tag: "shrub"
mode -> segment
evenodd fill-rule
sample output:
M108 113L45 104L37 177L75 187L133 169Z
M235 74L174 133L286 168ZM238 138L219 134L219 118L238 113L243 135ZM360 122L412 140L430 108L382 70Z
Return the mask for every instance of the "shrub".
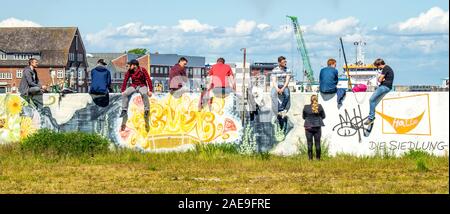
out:
M107 152L110 144L108 140L96 134L91 134L80 132L57 133L47 129L42 129L37 132L33 134L22 140L21 145L21 149L24 151L28 151L32 152L36 154L45 154L68 155L85 155L83 154L93 155L96 153Z
M422 159L418 159L416 162L416 167L419 172L426 172L430 171L426 164L426 162Z
M429 153L423 150L410 150L402 155L404 156L402 157L406 158L416 160L424 158L429 158L433 156Z

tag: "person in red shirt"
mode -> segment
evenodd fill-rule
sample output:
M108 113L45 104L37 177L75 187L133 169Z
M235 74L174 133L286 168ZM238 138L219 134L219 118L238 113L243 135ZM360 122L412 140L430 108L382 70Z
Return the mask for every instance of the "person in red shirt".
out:
M210 83L208 87L208 89L213 91L214 95L217 97L223 97L228 95L232 90L236 92L236 87L234 75L230 66L226 64L225 63L225 59L223 58L218 58L217 60L217 64L213 65L210 70L209 73L210 79Z
M150 108L149 99L152 95L153 87L152 82L150 76L145 68L139 66L139 62L136 60L131 60L129 63L129 68L125 76L124 81L121 88L122 94L122 111L120 117L124 117L122 124L121 131L125 130L126 119L128 108L129 101L131 97L134 93L139 93L142 97L144 105L144 111L145 109L144 117L146 122L146 126L148 126L147 120L148 120ZM131 77L131 86L127 88L127 83Z

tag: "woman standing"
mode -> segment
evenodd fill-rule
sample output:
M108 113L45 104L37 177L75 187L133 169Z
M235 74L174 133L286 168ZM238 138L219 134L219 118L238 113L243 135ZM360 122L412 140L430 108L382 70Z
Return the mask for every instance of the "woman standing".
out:
M318 102L318 95L311 95L311 105L305 105L303 111L303 118L305 121L304 126L307 140L308 148L308 156L311 161L313 158L313 154L312 150L313 144L313 139L315 144L316 154L316 159L320 160L321 154L321 127L324 126L323 119L325 119L325 113L323 108Z

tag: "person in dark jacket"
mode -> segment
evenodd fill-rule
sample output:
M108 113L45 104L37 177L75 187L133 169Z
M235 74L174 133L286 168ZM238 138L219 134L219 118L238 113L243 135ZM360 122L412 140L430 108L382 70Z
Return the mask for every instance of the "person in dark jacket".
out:
M172 67L169 72L169 86L170 92L174 97L178 98L182 96L185 92L189 92L189 83L188 76L186 71L186 67L188 63L188 61L185 57L181 57L178 61L178 63L173 66Z
M21 81L19 87L19 91L21 96L28 102L32 102L36 106L37 110L43 110L43 93L46 92L46 87L41 85L36 69L38 65L38 60L34 58L30 58L28 62L28 66L24 68Z
M305 121L304 126L307 140L308 148L308 156L311 161L313 158L313 149L312 151L313 143L313 139L315 144L316 154L316 159L320 160L321 156L321 127L324 126L323 119L325 119L325 113L323 108L318 102L318 95L312 95L311 100L311 105L305 105L304 107L302 116Z
M319 79L320 86L320 92L326 94L333 94L337 92L338 76L338 71L336 68L336 60L334 59L329 59L327 63L328 66L320 70L320 81Z
M104 60L105 59L99 59L95 68L91 70L91 79L92 81L89 93L93 99L94 103L102 107L106 107L109 103L109 91L113 91L111 85L111 75L110 71L106 68L107 64Z

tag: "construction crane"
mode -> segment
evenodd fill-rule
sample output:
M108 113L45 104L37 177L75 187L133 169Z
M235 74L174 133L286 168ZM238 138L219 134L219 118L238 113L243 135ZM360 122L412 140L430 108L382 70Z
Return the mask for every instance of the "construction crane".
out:
M307 87L310 88L312 83L315 82L314 77L314 73L311 67L311 65L304 39L303 40L303 35L302 31L298 22L298 18L294 16L286 16L292 21L294 33L296 37L297 43L297 49L300 53L302 58L304 71L304 74L307 78L308 82Z

